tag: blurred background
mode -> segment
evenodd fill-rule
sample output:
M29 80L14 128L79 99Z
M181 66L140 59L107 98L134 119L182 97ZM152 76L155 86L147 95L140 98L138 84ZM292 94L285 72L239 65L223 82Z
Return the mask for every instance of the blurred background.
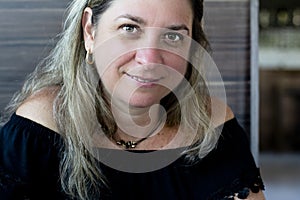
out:
M274 200L294 200L299 199L300 181L300 1L296 0L260 0L259 15L259 54L260 84L259 83L260 92L260 164L262 172L267 188L266 193L267 199Z
M228 103L233 110L242 126L251 136L252 149L262 173L266 188L265 194L268 200L298 200L300 187L300 36L300 0L205 0L205 28L213 49L213 57L222 74L228 98ZM41 59L45 57L53 47L57 41L55 37L61 30L63 13L70 0L0 0L0 118L4 108L14 93L19 89L27 75L31 72ZM260 96L256 101L255 96Z

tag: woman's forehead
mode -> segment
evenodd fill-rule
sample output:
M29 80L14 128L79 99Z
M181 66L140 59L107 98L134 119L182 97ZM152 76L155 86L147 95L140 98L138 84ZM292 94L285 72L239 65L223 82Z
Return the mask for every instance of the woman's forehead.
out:
M147 25L152 25L164 22L168 23L172 21L179 23L191 24L192 19L193 17L193 13L191 5L190 0L124 0L120 1L113 1L110 7L105 11L103 15L107 15L110 20L114 20L120 18L120 16L130 15L143 20Z

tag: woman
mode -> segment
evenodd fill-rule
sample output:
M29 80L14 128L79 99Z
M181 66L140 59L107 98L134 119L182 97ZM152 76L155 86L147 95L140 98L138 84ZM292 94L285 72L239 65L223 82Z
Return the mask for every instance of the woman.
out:
M201 71L189 61L196 57L197 47L194 40L205 48L209 47L201 27L203 9L202 0L113 0L75 0L70 6L61 38L49 57L40 65L25 84L22 90L13 100L8 108L8 113L12 116L1 131L1 152L0 156L1 176L1 196L8 199L166 199L264 199L262 192L263 184L248 147L248 140L229 109L218 100L209 98L209 92ZM216 106L220 112L215 114Z

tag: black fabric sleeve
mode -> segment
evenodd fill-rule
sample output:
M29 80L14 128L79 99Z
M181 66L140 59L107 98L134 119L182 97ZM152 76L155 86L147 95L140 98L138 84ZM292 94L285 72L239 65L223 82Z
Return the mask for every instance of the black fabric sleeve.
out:
M230 169L225 168L223 174L227 174L229 178L231 172L237 174L238 176L232 179L231 184L227 185L219 189L219 190L212 194L209 200L232 199L235 197L242 199L246 199L251 191L255 193L259 192L260 190L264 190L264 185L260 173L259 169L256 164L250 149L250 143L249 136L243 129L239 124L236 118L235 118L230 121L224 126L215 152L213 152L214 156L217 156L213 158L220 161L226 164Z
M42 199L55 199L59 184L58 175L59 164L58 153L62 145L62 139L60 135L38 124L14 114L8 122L4 125L0 131L0 193L1 199L38 199L37 194L43 194L44 198Z

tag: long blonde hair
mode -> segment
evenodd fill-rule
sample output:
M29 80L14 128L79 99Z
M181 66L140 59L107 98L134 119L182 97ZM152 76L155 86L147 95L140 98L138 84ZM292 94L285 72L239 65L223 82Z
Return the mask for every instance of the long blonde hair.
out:
M59 132L63 136L65 143L65 148L62 157L60 169L62 186L65 192L71 196L86 199L100 194L100 189L106 185L105 178L101 171L97 166L96 161L87 151L87 142L93 133L99 126L99 122L108 134L113 134L117 127L109 106L102 96L100 85L98 81L99 77L96 71L93 67L87 67L85 60L86 52L84 46L82 29L81 24L83 11L87 6L92 8L93 12L93 23L95 26L101 15L110 5L113 0L74 0L68 8L63 31L59 36L59 41L48 57L43 60L27 80L20 92L17 93L7 108L7 114L10 115L18 108L25 99L42 89L52 86L58 86L60 89L54 104L54 116ZM210 117L208 105L207 90L203 79L200 73L190 65L185 76L194 90L187 94L180 105L175 99L174 95L170 94L163 99L160 103L167 109L167 125L172 126L181 123L198 130L198 145L185 152L188 158L191 160L204 157L214 148L218 138L214 130L209 130ZM206 49L209 47L201 26L201 22L203 14L203 0L191 0L194 11L193 34L193 39Z

